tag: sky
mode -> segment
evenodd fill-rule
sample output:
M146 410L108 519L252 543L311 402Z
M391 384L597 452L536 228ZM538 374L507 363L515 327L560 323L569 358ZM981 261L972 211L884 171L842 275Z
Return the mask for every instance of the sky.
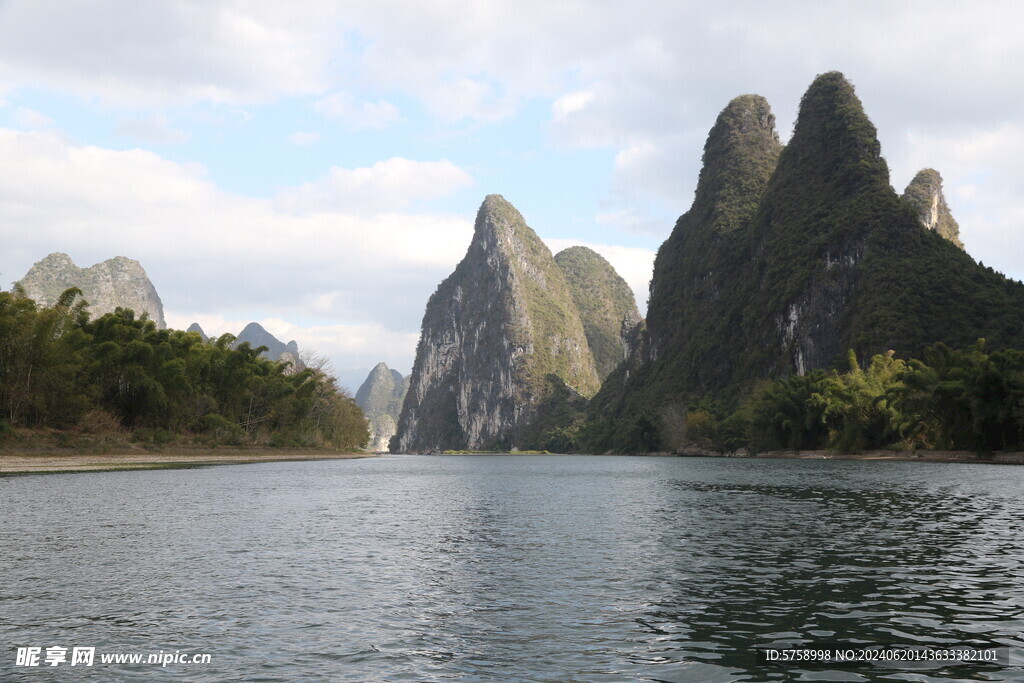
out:
M817 74L838 69L852 82L877 129L897 192L923 167L937 168L969 254L1015 279L1024 279L1024 100L1019 89L1024 80L1024 4L1013 2L726 2L561 0L475 1L163 0L0 0L0 287L7 288L50 252L66 252L82 268L121 254L141 262L162 298L169 326L182 329L198 321L208 334L238 333L250 320L330 361L340 376L384 362L403 373L411 371L425 302L468 249L476 211L486 194L503 194L554 251L582 243L604 255L632 287L643 313L655 252L692 201L707 132L728 100L747 92L766 96L784 143L790 136L801 96Z

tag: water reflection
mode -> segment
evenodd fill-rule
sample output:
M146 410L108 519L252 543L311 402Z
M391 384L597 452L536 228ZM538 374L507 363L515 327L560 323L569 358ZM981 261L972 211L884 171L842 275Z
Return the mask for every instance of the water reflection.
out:
M1024 593L1020 570L1021 537L1013 532L1022 511L1020 499L1003 491L994 495L984 489L956 493L941 484L923 488L899 479L863 479L863 464L843 465L857 473L826 484L819 480L799 484L671 480L666 498L678 504L661 510L667 519L701 517L703 524L684 526L664 535L664 544L676 559L674 572L688 576L638 621L659 643L658 653L714 661L718 666L751 669L754 645L812 645L817 643L953 645L959 644L1020 646L1020 619ZM1000 670L946 667L928 672L934 676L1001 676ZM790 672L764 672L767 677L787 678ZM685 551L693 547L701 549L699 558Z

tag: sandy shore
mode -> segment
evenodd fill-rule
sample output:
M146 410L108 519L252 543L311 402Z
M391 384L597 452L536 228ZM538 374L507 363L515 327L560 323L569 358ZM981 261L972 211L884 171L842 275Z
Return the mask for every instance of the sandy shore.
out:
M0 475L43 473L58 473L178 468L280 461L326 460L376 457L374 453L350 453L308 452L269 449L263 450L224 452L223 448L216 451L204 451L189 448L189 452L151 452L116 454L0 453Z

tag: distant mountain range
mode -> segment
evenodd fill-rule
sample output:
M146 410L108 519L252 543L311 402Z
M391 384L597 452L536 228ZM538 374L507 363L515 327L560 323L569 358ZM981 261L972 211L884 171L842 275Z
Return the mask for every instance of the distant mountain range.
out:
M296 370L300 370L305 367L300 358L299 350L296 341L292 340L286 344L280 341L259 324L255 322L251 322L237 335L235 340L231 345L233 349L244 343L248 343L251 347L256 348L263 346L267 348L262 355L271 360L278 360L291 362ZM206 342L209 338L198 323L193 322L186 330L198 333Z

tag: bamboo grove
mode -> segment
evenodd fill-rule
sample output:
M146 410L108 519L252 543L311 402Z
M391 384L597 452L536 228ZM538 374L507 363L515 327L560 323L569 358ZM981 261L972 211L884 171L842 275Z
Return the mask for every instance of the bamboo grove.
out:
M189 435L210 443L327 447L342 450L359 449L369 437L362 412L330 375L314 368L294 372L288 364L272 362L260 356L262 349L244 343L233 349L234 336L227 334L205 343L197 333L158 329L154 323L123 308L91 320L80 290L68 289L52 307L41 307L18 290L0 293L0 439L16 427L69 430L104 423L156 441L169 441L177 435Z
M850 451L876 449L965 450L983 452L1024 449L1024 352L1012 348L986 353L984 339L966 348L954 349L940 343L929 346L922 359L899 360L892 352L874 356L866 368L860 367L851 351L847 372L814 370L803 375L793 375L760 384L737 411L720 420L711 407L692 406L686 417L686 433L691 440L731 448L746 446L759 450L777 449Z

